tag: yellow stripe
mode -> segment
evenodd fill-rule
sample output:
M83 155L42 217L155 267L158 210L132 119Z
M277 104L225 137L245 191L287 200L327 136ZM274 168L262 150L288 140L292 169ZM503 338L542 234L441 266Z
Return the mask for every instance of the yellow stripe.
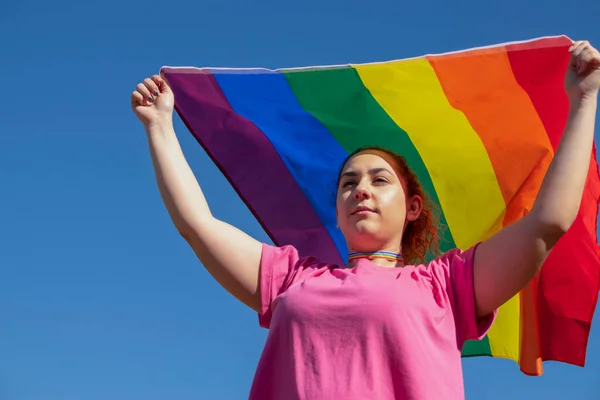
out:
M426 59L411 59L382 64L353 65L367 89L399 127L406 131L417 149L430 173L450 230L457 246L463 250L492 235L502 228L506 205L491 162L483 144L463 113L453 108L448 101L433 69ZM520 300L518 294L500 308L497 319L488 334L492 355L519 360L520 340Z
M520 296L518 294L499 308L497 317L494 323L488 332L488 336L491 352L494 357L508 358L518 362L520 361Z
M425 58L378 64L353 65L366 88L398 126L407 132L428 169L451 232L457 246L464 249L487 237L502 226L505 204L491 163L484 146L464 115L449 104L433 69Z

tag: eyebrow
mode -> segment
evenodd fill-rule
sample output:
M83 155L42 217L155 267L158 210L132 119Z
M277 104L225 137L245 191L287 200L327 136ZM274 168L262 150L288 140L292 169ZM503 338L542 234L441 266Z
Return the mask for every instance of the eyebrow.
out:
M394 175L386 168L381 167L379 168L373 168L368 171L369 174L374 175L381 172L385 172L391 175ZM342 174L341 177L354 177L358 175L358 173L354 171L347 171Z

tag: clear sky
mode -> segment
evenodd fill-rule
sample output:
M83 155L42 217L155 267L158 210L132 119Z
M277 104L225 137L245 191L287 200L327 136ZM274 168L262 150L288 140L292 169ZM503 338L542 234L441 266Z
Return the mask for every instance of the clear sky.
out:
M152 1L52 1L23 0L2 2L0 17L0 385L0 400L64 400L245 399L268 331L259 328L256 316L216 285L172 226L157 191L143 129L130 110L129 97L137 82L165 65L249 67L283 67L386 60L565 33L574 39L587 39L600 47L600 2L593 0L568 1L548 0L463 1L309 0L300 1L242 0ZM467 399L600 399L600 324L592 328L586 368L547 362L544 377L525 377L512 361L476 357L463 361ZM186 155L202 185L215 215L236 225L261 240L269 239L177 117L176 127Z

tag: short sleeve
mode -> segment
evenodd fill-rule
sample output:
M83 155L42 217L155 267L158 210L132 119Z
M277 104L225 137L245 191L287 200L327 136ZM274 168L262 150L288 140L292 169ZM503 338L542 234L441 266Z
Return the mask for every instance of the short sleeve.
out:
M302 279L302 272L308 264L308 259L300 257L296 248L289 245L278 247L263 243L259 275L260 309L258 317L260 326L265 328L269 328L273 311L273 303L275 299L294 283Z
M458 249L452 250L443 255L439 260L442 268L446 269L447 289L452 306L456 325L457 337L461 348L465 341L470 340L481 340L487 333L491 327L497 315L497 310L481 318L477 318L476 311L474 283L474 257L479 243L465 251Z

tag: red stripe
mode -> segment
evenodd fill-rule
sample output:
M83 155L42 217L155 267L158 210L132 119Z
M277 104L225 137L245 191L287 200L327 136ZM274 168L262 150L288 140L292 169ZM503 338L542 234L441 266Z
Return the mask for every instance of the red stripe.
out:
M600 195L600 179L594 149L580 211L574 224L567 234L556 245L541 272L537 290L537 309L539 329L539 350L542 360L553 360L583 366L591 324L600 288L600 250L597 243L596 225ZM569 60L568 48L572 42L564 37L507 46L510 61L516 80L528 94L544 125L554 150L557 149L568 114L568 100L564 91L564 76Z

